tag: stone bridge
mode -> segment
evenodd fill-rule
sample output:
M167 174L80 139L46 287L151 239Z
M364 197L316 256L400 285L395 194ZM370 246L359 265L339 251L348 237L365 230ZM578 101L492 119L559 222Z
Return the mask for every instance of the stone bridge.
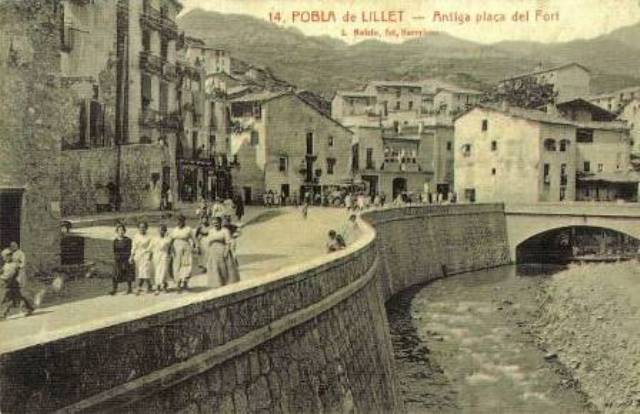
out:
M505 208L510 254L511 261L516 260L516 249L518 245L532 237L550 230L576 226L584 226L609 229L640 239L640 205L634 204L619 204L609 203L605 204L573 203L565 204L546 203L534 205L525 205L509 204Z

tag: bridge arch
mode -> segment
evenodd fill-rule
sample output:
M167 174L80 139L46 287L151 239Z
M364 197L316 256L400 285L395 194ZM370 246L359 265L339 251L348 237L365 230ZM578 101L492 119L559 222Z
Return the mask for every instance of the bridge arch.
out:
M544 231L528 238L516 245L515 259L516 263L536 263L565 262L569 257L581 255L613 253L618 254L636 252L640 244L640 240L627 233L608 228L593 226L563 226Z
M506 212L507 229L511 260L516 261L517 247L527 240L543 233L569 227L586 227L603 229L620 233L631 237L640 240L640 217L633 215L591 214L578 214L558 212L541 214L533 212Z

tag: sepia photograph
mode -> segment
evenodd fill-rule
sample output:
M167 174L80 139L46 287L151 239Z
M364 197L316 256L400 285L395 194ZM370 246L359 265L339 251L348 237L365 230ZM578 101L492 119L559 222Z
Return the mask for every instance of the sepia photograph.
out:
M0 414L79 413L363 414L384 413L545 414L640 413L640 0L0 0Z

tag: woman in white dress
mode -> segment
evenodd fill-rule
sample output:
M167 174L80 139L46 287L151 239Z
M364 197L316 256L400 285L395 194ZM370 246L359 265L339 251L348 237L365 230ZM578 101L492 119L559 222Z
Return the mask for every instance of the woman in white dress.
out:
M133 237L132 244L132 258L135 265L136 276L138 279L138 289L136 294L141 294L143 285L146 283L148 293L152 290L151 278L152 274L151 260L152 254L152 239L147 232L148 226L146 222L141 222L138 226L139 232Z
M230 252L230 247L232 240L229 230L223 227L221 218L214 217L213 222L213 226L205 240L208 247L207 258L208 256L207 271L207 285L210 287L217 287L226 285L229 281L228 259Z
M162 289L168 292L168 280L170 276L171 252L171 239L168 235L166 225L162 224L159 229L159 236L154 240L152 258L154 270L154 279L156 290L156 295L158 295Z
M192 229L186 225L186 218L180 214L177 219L177 226L171 231L173 264L173 274L179 290L182 291L188 288L188 281L191 275L192 267L192 251L195 247L195 242Z
M200 223L196 229L195 233L195 237L199 258L198 264L202 271L206 271L207 263L207 258L208 246L206 245L205 240L211 228L210 224L210 220L208 215L201 217Z

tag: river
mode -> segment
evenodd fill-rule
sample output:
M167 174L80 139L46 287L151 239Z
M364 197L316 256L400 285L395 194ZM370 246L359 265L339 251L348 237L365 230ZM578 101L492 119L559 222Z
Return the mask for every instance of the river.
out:
M457 275L407 290L393 297L387 305L397 369L407 411L411 413L574 413L594 412L585 397L563 366L558 363L553 355L540 348L530 328L539 305L536 299L539 284L544 281L545 276L521 276L514 265Z

